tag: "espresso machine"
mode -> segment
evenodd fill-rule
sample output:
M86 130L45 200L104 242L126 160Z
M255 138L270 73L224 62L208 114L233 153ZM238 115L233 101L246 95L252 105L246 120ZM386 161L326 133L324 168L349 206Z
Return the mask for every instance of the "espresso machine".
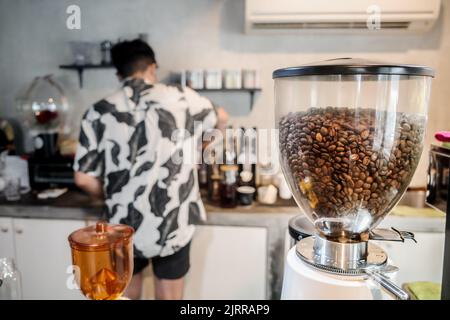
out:
M445 236L443 272L441 290L441 299L446 300L450 300L450 202L448 198L450 189L450 148L443 146L432 145L429 154L429 161L428 178L426 200L427 205L446 214L446 219Z
M301 237L295 246L289 250L286 258L282 294L282 299L384 299L389 298L408 299L408 294L390 279L398 271L382 248L375 244L373 240L400 241L414 237L411 233L394 230L375 229L401 198L411 180L420 159L427 120L427 113L433 70L423 66L401 65L347 58L343 58L276 70L273 74L275 85L275 114L276 126L279 130L279 147L281 167L296 202L313 227L310 235Z
M73 162L73 157L69 156L62 156L58 147L58 143L61 136L70 132L68 117L68 102L64 91L62 85L57 82L52 75L48 75L40 77L35 77L25 92L18 97L16 105L24 130L28 132L28 137L31 142L33 149L28 158L30 186L34 189L44 189L54 187L74 187L74 182L72 166Z

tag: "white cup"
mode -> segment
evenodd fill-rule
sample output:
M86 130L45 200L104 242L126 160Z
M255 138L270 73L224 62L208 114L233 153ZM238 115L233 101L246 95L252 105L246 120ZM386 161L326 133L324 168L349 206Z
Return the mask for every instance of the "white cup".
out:
M292 194L290 190L286 180L283 174L281 173L276 176L277 185L278 189L280 198L285 200L289 200L292 196Z
M258 201L263 204L273 204L276 202L277 198L277 189L274 185L270 184L271 185L263 186L258 188Z

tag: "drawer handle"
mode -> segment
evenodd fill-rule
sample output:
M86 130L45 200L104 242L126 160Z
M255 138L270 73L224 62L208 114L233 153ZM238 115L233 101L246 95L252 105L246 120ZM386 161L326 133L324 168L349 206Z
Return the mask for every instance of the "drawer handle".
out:
M10 230L6 227L1 227L0 230L4 233L8 232Z
M22 234L23 233L23 229L19 228L16 228L16 233L18 234Z

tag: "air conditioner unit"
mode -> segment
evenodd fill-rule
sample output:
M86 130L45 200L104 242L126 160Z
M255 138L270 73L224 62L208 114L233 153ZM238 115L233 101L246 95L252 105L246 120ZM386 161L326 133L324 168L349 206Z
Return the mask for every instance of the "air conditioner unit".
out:
M356 32L365 33L414 33L425 32L432 28L438 18L441 4L441 0L246 0L246 33L303 33L307 32L344 33L352 33Z

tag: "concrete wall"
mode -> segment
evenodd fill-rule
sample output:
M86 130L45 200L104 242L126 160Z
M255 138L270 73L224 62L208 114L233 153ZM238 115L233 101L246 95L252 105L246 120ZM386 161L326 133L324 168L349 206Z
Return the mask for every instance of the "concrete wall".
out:
M76 124L82 112L93 102L109 92L118 85L113 70L89 71L85 73L85 88L79 91L76 74L58 69L59 64L73 62L68 42L72 40L82 40L98 42L109 39L136 37L139 32L149 33L149 42L155 49L160 66L159 73L160 78L166 78L170 71L182 69L205 68L257 68L261 72L263 92L258 97L251 113L248 108L248 97L244 95L229 96L214 94L211 98L226 106L230 111L232 124L240 126L255 126L266 128L273 126L273 85L271 74L274 69L324 59L349 56L403 63L425 64L437 69L437 76L434 82L430 110L427 146L433 141L432 133L437 130L450 129L450 114L445 103L449 100L450 64L450 1L444 0L443 11L436 27L426 35L399 36L297 35L267 36L244 34L244 0L98 0L94 1L84 0L0 0L0 95L0 115L11 115L14 111L14 98L35 76L54 73L66 88L74 115L72 119ZM71 3L81 6L81 30L67 30L66 25L66 9ZM414 185L424 185L426 180L426 148L425 155L413 182Z

